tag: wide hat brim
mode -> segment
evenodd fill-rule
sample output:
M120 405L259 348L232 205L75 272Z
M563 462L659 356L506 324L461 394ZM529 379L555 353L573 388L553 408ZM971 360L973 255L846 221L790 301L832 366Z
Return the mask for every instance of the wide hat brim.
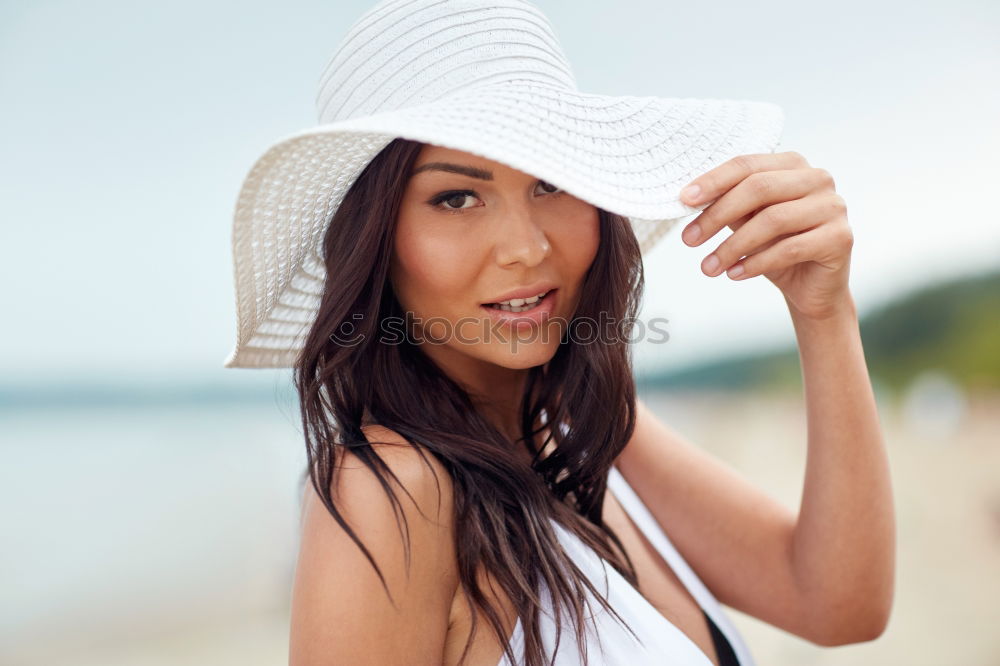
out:
M540 178L599 208L628 217L644 254L678 221L705 208L688 206L679 200L680 190L697 176L740 154L775 152L785 122L782 108L772 103L745 100L615 96L586 93L531 81L476 86L433 102L311 127L277 141L260 156L243 182L235 210L232 235L237 315L237 341L223 367L292 367L317 313L324 287L326 265L320 249L328 221L361 171L390 142L399 137L477 154Z

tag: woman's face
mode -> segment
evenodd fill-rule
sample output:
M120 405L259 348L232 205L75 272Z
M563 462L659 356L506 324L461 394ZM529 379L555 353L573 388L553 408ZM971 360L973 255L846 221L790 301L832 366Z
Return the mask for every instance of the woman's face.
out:
M470 153L427 144L417 158L401 203L390 277L399 302L417 321L424 351L445 367L457 372L482 373L482 363L520 370L548 362L558 349L561 334L578 306L582 281L595 256L599 241L599 219L597 208L527 173ZM521 313L490 310L487 305L524 289L532 297L548 290L548 295Z

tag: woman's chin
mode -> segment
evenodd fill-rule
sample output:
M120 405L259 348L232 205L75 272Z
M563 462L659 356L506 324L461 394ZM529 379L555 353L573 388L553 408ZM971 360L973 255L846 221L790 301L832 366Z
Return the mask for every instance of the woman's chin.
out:
M497 365L511 369L525 369L542 365L549 362L555 355L558 346L536 341L532 342L518 343L512 342L507 344L497 345L495 349L490 349L487 353L488 359Z

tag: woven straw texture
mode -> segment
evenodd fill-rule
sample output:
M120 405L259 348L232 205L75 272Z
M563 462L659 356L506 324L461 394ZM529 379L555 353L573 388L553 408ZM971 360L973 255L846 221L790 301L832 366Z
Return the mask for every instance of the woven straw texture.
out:
M232 234L237 315L237 343L224 363L225 367L291 367L316 314L324 288L325 260L320 254L325 227L354 180L376 154L397 136L482 155L547 181L600 208L629 218L644 254L683 218L702 210L679 202L680 189L699 175L740 154L776 151L785 119L781 107L771 103L745 100L612 96L579 92L569 65L548 21L534 5L520 0L383 0L354 23L322 72L316 99L319 124L278 140L259 157L244 180L236 205Z

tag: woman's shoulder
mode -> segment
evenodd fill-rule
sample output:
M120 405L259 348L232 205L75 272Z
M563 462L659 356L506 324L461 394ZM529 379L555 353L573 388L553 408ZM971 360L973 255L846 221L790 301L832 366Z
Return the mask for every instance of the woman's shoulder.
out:
M299 663L313 663L312 657L336 655L345 663L362 654L381 663L401 663L415 652L428 664L438 659L450 622L451 606L458 584L458 568L454 550L452 484L446 468L427 451L420 451L392 430L379 426L364 426L363 433L390 473L378 475L347 448L340 450L329 490L338 512L371 554L382 573L391 601L371 563L323 504L311 484L307 484L303 513L302 536L294 598L293 649ZM382 482L388 484L396 500L391 500Z
M407 491L420 495L414 498L424 509L426 505L431 505L435 513L441 512L450 515L453 502L453 487L451 475L443 463L423 446L411 443L395 431L382 425L373 424L362 426L362 430L372 449ZM348 449L339 467L343 469L356 470L368 467L352 452Z
M445 465L423 446L412 444L394 430L381 425L373 424L361 427L372 450L388 470L388 474L380 474L402 504L408 519L411 510L418 514L413 518L423 521L433 519L427 526L435 531L443 529L450 535L454 500L452 478ZM332 493L335 500L341 499L349 504L357 504L371 511L376 495L384 499L374 504L388 510L388 497L382 482L371 468L351 449L346 448L341 451L332 482Z

